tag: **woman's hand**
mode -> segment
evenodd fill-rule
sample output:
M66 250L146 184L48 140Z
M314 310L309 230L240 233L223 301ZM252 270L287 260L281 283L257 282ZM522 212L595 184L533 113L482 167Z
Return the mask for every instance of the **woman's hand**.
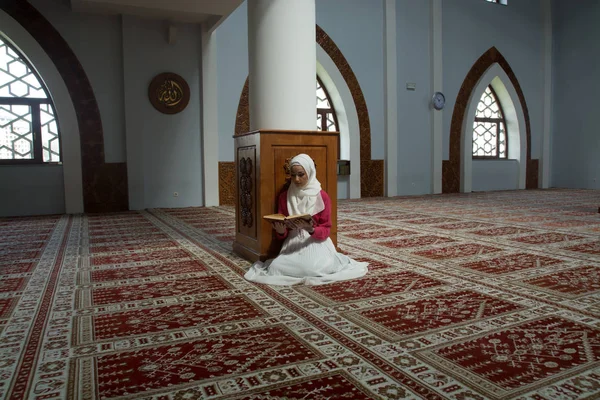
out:
M279 235L281 235L285 234L286 228L286 224L282 222L273 222L272 225L273 227Z
M291 229L303 229L307 231L308 233L312 234L314 231L314 222L312 219L308 221L302 219L298 219L298 220L288 222L288 227Z

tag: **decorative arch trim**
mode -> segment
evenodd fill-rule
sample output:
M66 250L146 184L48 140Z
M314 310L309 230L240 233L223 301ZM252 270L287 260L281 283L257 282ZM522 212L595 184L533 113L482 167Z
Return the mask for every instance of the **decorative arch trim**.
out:
M456 99L451 122L449 142L449 160L443 160L442 189L443 193L460 193L461 182L462 134L470 98L483 75L493 64L497 63L507 75L517 94L524 117L526 141L526 189L538 188L538 160L531 160L531 136L530 119L524 94L514 72L507 61L496 48L492 47L474 63L463 82Z
M10 1L1 3L0 7L23 27L39 44L52 60L57 70L64 81L72 101L76 113L80 139L84 212L95 212L123 211L128 209L127 171L125 163L105 164L102 122L97 102L90 82L80 62L66 41L52 25L36 8L26 1Z
M517 95L516 91L507 73L495 62L482 76L474 89L470 98L462 131L461 192L471 192L473 183L473 162L472 151L473 123L481 96L489 85L493 88L498 101L500 101L508 135L507 150L508 159L517 161L517 173L515 187L505 189L526 189L527 144L526 139L524 113Z
M332 60L344 79L351 93L356 109L359 123L360 153L361 197L370 197L383 196L384 182L384 160L371 160L371 139L370 122L367 105L359 83L352 69L339 48L323 29L316 25L316 41ZM249 131L250 122L249 107L249 84L247 78L240 97L236 118L234 135L238 135Z

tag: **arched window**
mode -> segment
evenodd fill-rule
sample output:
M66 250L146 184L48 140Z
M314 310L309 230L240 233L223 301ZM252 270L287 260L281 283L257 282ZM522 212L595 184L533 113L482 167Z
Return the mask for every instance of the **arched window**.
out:
M492 87L488 86L484 92L478 104L475 118L473 126L473 158L482 159L492 159L507 158L507 139L506 124L501 105Z
M325 88L319 78L317 77L316 87L317 107L317 130L322 131L339 131L337 117L331 103L330 98Z
M60 143L58 126L53 104L47 89L33 68L23 56L0 35L0 164L16 164L49 163L60 162Z
M336 114L329 96L326 89L318 77L317 76L316 85L317 109L317 130L322 131L339 132L339 126ZM338 158L340 158L341 144L339 134L338 136L337 150Z

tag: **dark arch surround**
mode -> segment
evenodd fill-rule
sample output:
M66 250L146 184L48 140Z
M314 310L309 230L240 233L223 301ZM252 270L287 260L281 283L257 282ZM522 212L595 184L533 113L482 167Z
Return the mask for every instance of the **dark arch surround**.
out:
M333 40L317 24L316 29L316 41L330 57L340 72L350 91L357 111L359 126L360 148L361 182L361 197L371 197L384 196L384 160L371 160L371 140L370 121L366 101L358 81L349 64ZM235 136L250 130L249 102L249 84L247 78L240 97L237 113L235 127Z
M128 188L126 163L105 163L103 132L102 124L99 110L91 84L79 60L62 36L42 14L27 1L14 0L0 2L0 8L12 17L37 41L53 62L65 83L72 101L77 117L80 140L84 212L100 212L123 211L128 210Z
M539 164L537 159L531 160L531 136L530 119L524 94L514 72L506 60L496 48L492 47L477 60L471 68L462 84L456 99L451 122L449 142L449 160L443 160L442 193L460 193L461 175L460 167L462 154L461 153L462 129L470 97L479 80L490 66L496 63L505 71L516 91L524 114L526 136L527 140L526 183L526 189L538 188L538 174Z

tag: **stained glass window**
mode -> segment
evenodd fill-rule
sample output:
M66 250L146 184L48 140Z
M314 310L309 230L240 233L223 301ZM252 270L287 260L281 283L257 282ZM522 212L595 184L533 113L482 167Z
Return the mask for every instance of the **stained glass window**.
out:
M488 86L479 101L473 126L473 158L507 158L507 138L506 125L500 102L499 101L491 86Z
M60 136L54 106L48 93L40 78L23 56L5 40L0 35L0 163L7 164L60 162Z

